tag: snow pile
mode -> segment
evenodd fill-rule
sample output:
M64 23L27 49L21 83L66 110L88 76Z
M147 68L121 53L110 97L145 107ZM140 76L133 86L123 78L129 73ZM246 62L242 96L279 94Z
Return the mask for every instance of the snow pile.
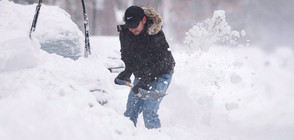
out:
M18 34L17 33L15 39L6 40L2 42L1 40L0 44L1 43L0 63L0 72L7 71L12 71L27 68L32 68L38 65L39 61L38 57L40 53L39 51L40 47L37 41L36 43L35 43L27 39L27 37L22 36Z
M246 34L244 30L240 32L236 31L232 31L231 28L226 21L225 15L225 11L221 10L217 11L215 11L213 17L209 19L208 19L202 23L199 23L191 28L186 34L186 36L185 43L190 47L188 48L191 52L191 50L196 50L200 49L203 51L208 51L211 46L216 45L225 45L230 46L237 45L237 40L241 35L244 36Z
M104 139L120 139L119 137L131 136L133 126L131 122L126 118L112 109L106 108L100 105L93 94L108 94L112 93L112 80L109 71L105 68L103 63L95 56L90 57L86 59L81 58L76 61L52 54L49 54L40 49L39 41L34 38L34 41L30 40L27 33L27 26L23 26L19 20L28 21L32 16L25 17L21 16L19 18L13 17L14 20L2 20L7 18L14 12L21 13L22 10L27 9L33 10L35 6L23 6L5 1L0 1L0 26L0 39L0 65L1 63L0 76L0 139L46 139L95 139L99 138ZM72 21L62 23L71 27ZM106 93L100 92L105 90ZM46 18L54 18L50 16Z

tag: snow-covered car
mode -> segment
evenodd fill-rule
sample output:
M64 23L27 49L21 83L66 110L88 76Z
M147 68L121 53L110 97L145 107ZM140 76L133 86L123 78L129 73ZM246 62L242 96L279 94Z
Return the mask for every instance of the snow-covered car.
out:
M74 59L74 60L78 59L81 55L82 50L84 45L84 38L83 34L76 24L72 21L70 15L62 9L56 6L47 6L43 5L41 10L39 16L37 24L36 29L32 36L38 39L39 43L40 41L41 48L49 53L54 53L62 56L68 58ZM32 18L33 20L33 15Z

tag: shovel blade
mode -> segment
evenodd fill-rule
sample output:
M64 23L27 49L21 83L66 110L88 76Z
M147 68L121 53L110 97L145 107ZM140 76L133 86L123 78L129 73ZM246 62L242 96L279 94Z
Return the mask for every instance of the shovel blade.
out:
M158 100L166 95L166 94L154 91L150 91L139 88L139 92L137 96L145 100Z

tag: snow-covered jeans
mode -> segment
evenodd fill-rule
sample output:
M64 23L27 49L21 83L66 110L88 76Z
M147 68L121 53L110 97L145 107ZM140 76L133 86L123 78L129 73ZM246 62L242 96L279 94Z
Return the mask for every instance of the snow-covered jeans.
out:
M158 100L144 100L136 96L134 92L131 90L128 97L128 101L126 106L126 110L124 114L126 117L130 117L130 120L133 121L133 122L136 127L138 115L142 112L143 112L143 116L145 125L146 128L151 129L155 128L159 128L162 126L161 125L158 114L157 114L162 98ZM166 93L167 90L172 78L172 74L163 74L155 80L155 81L148 85L148 89L151 91L158 91L162 93ZM134 84L135 85L138 83L139 79L135 77Z

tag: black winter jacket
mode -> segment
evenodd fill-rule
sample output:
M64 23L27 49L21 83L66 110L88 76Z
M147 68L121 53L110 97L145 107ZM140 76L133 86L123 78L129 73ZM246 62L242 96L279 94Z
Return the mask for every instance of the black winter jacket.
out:
M133 89L135 93L138 93L138 88L147 89L148 84L152 82L158 77L162 75L162 74L173 73L175 64L175 62L164 34L161 28L155 35L150 35L147 30L150 28L150 25L154 24L150 18L146 22L144 30L137 36L134 36L128 29L122 30L119 35L121 46L121 58L125 65L125 70L119 74L118 78L126 80L130 77L132 73L141 80L137 84Z

